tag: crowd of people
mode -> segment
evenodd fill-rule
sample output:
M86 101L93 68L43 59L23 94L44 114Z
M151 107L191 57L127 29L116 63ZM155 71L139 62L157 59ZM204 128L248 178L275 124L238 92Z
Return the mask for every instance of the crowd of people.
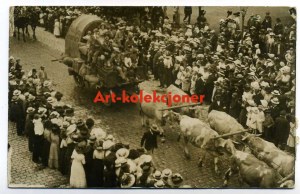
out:
M152 24L155 28L158 26L162 26L164 22L162 20L166 17L167 13L167 7L155 7L151 6L147 7L100 7L95 6L93 7L84 6L80 7L70 6L49 6L45 7L41 6L36 8L36 10L39 14L39 25L45 28L46 31L53 33L56 37L60 37L64 38L66 36L68 29L73 21L78 17L83 14L88 14L97 15L106 18L111 21L119 17L126 17L126 20L129 20L137 25L141 25L144 21ZM179 26L180 22L179 6L175 7L172 7L173 11L173 17L174 25ZM187 6L184 9L184 14L183 21L189 23L191 22L192 8L193 7ZM202 12L200 8L199 13L200 17ZM197 18L201 20L201 17Z
M294 152L295 142L295 101L296 31L295 8L290 10L292 24L283 24L278 16L274 25L272 13L268 12L262 17L256 14L251 16L247 23L247 28L240 25L240 12L227 11L227 17L220 20L219 27L219 33L212 29L206 19L206 12L202 9L195 25L189 24L190 9L184 10L187 16L181 25L178 21L178 9L174 7L174 18L168 18L164 13L164 8L154 8L150 9L145 7L139 16L139 24L134 20L111 15L101 15L97 8L87 11L99 15L104 22L99 27L87 32L84 39L88 48L86 63L92 65L97 65L108 62L116 67L120 74L128 74L126 70L136 66L145 67L149 73L160 82L160 87L165 88L173 84L189 94L205 95L205 103L210 105L209 111L213 110L224 111L239 121L245 128L249 128L255 133L260 134L268 141L272 142L281 149L288 149ZM102 129L94 127L94 121L90 118L85 121L74 118L74 109L62 101L63 94L54 90L42 66L39 71L34 69L26 76L19 61L11 58L9 78L10 88L9 96L11 113L10 118L16 125L18 135L27 134L29 142L29 149L33 154L33 161L52 168L57 168L64 174L70 176L70 185L74 187L130 187L134 186L151 187L179 187L182 183L182 176L177 173L172 174L171 170L166 169L161 172L156 170L152 164L152 156L145 153L143 149L130 149L129 145L116 142L113 136L105 133ZM55 22L69 21L65 29L58 32L55 36L64 36L68 25L84 11L74 8L63 8L56 7L45 9L41 18L46 30L55 31ZM152 131L156 130L155 126L149 125Z
M209 27L205 14L205 10L201 11L196 23L192 25L188 23L188 19L178 26L175 21L167 17L159 17L158 23L153 24L146 13L140 26L121 18L117 18L117 22L113 24L104 17L100 27L87 32L86 38L89 49L87 64L100 64L108 61L119 70L120 75L126 74L127 69L138 66L146 67L148 72L160 82L160 87L165 88L173 84L189 94L205 95L205 102L210 105L209 111L213 110L225 111L240 122L246 128L252 129L254 133L261 134L266 139L282 149L288 149L293 151L295 142L295 98L296 30L295 9L291 7L289 11L291 18L285 25L278 16L274 23L271 13L267 11L265 17L255 14L250 16L246 27L242 27L240 20L241 12L227 11L227 17L220 20L219 25L219 33ZM102 42L97 40L103 38Z
M178 173L174 173L168 168L161 171L154 167L151 155L155 146L153 143L153 136L151 136L151 141L144 135L141 142L141 146L136 149L125 143L119 141L99 127L95 127L95 122L91 117L84 120L76 117L73 107L63 101L63 94L53 88L52 82L48 77L44 66L41 66L40 70L33 69L26 73L23 69L19 59L15 60L12 56L9 60L9 118L11 122L15 123L14 128L19 136L24 136L28 137L28 148L32 155L32 160L38 167L42 169L47 167L58 170L69 179L70 187L75 188L119 188L142 187L165 188L173 188L186 187L183 183L183 177ZM158 127L154 124L148 124L146 129L153 134L159 134Z

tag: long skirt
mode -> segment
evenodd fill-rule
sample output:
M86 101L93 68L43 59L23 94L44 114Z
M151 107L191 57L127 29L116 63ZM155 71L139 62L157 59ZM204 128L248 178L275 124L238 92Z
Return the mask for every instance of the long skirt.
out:
M39 160L42 156L42 150L43 144L44 138L43 140L43 135L35 135L34 138L34 146L33 150L32 157L33 162L38 163L39 163Z
M68 146L66 150L65 159L66 171L66 175L67 173L68 177L70 177L71 169L71 157L75 147L75 145L73 142L72 144L68 144Z
M86 177L85 172L83 166L81 162L75 159L74 159L72 163L71 170L70 182L70 186L74 188L85 188L86 186Z
M48 166L49 155L50 149L50 142L48 142L45 138L44 141L42 148L42 162L43 166L46 166L44 167Z
M67 166L65 158L66 154L67 147L62 147L64 148L60 148L59 157L59 169L62 174L65 175L67 174Z
M58 169L59 167L59 148L57 144L55 143L51 143L50 148L49 156L49 160L48 164L50 168L53 168Z
M101 159L94 159L93 162L92 166L93 171L90 173L92 173L91 176L91 187L103 187L104 179L104 173L103 175L104 171L104 167L103 160Z

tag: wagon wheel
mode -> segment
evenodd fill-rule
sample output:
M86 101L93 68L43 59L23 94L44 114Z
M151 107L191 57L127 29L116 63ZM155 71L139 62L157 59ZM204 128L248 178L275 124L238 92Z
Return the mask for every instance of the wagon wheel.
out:
M74 75L73 77L75 81L77 87L81 88L85 87L85 85L84 81L82 77L78 75Z
M107 96L111 96L111 90L104 89L102 92L103 97L105 98ZM111 97L107 99L109 100L106 102L106 100L103 104L108 107L109 107L113 104L112 103Z

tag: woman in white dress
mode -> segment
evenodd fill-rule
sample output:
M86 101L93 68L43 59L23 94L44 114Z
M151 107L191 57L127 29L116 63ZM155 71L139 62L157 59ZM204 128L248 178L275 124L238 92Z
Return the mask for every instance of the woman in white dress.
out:
M78 149L74 149L74 150L71 157L73 159L71 169L70 182L70 186L73 188L84 188L87 186L86 177L84 169L83 164L85 164L85 156L79 152L78 154Z
M296 127L295 117L293 116L291 116L290 127L290 131L289 136L287 141L288 151L289 151L294 154L295 152L295 143L296 135L296 131L297 125Z
M55 19L54 28L54 32L53 32L55 36L55 37L59 37L60 35L60 23L58 19Z

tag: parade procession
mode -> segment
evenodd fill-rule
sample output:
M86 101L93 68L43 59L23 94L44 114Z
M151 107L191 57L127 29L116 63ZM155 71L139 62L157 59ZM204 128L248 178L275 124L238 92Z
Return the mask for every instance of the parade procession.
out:
M296 134L295 100L296 92L296 7L173 7L143 6L139 7L61 6L15 6L10 8L9 23L10 27L8 73L9 88L8 97L8 187L15 188L167 188L294 188L295 180ZM94 103L99 94L107 100L100 103ZM124 104L124 94L132 102ZM143 100L139 94L144 94Z

